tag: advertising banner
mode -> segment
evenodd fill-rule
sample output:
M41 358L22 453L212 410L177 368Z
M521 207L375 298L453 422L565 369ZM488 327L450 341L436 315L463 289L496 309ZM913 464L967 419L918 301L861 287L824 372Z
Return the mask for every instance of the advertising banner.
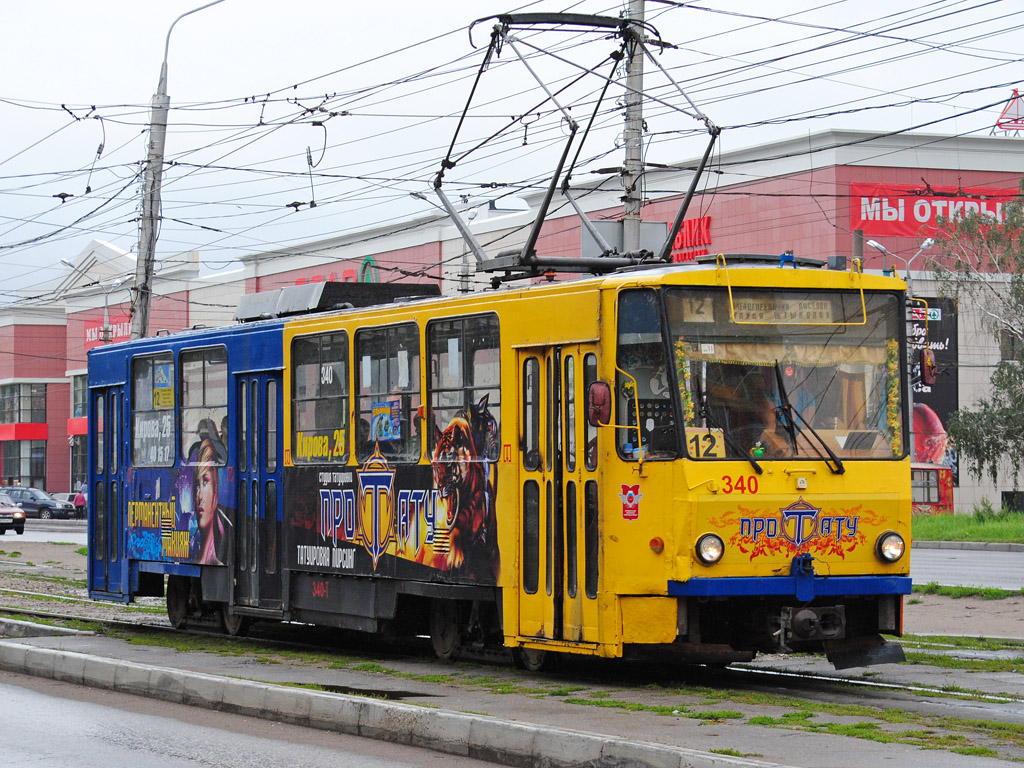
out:
M938 217L954 218L968 211L990 216L1000 221L1005 219L1005 204L1017 196L1016 189L937 187L894 184L851 183L850 228L862 230L866 236L928 237L935 233Z
M911 307L908 311L908 340L913 394L912 461L945 465L952 467L954 484L958 485L958 460L953 446L948 444L945 426L951 413L958 409L958 382L957 319L954 302L950 299L929 297L924 299L928 306ZM934 352L937 371L934 385L925 385L921 378L920 366L921 350L928 348Z

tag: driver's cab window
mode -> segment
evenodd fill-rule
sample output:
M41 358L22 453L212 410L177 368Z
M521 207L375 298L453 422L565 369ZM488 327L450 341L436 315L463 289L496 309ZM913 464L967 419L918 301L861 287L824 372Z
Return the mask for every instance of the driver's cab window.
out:
M619 296L617 322L616 423L626 428L617 429L617 446L620 456L629 459L639 458L642 453L644 459L674 458L678 452L676 426L672 394L673 379L667 361L658 293L652 289L623 291Z

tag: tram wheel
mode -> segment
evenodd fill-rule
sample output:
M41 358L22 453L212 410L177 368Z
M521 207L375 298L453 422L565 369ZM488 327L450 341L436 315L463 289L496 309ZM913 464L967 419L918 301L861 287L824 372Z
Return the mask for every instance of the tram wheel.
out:
M434 599L431 604L429 620L431 643L436 656L443 660L452 661L458 658L462 649L462 640L458 604L454 601L450 600Z
M221 605L220 617L222 629L229 635L235 637L244 636L247 632L249 627L250 621L249 617L230 613L228 605L225 603Z
M174 628L181 629L185 627L187 622L188 607L191 585L188 577L170 575L168 578L166 594L166 605L169 621Z
M551 664L553 659L553 654L546 650L518 647L512 649L513 662L518 669L534 672L541 671L548 668Z

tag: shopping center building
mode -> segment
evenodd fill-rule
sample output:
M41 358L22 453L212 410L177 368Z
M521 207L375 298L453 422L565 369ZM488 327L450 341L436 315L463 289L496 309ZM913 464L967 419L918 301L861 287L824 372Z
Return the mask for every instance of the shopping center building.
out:
M934 385L914 384L916 459L956 465L956 457L940 435L949 413L972 404L987 392L991 374L1000 359L1000 346L976 309L941 297L928 260L941 252L941 244L926 247L937 218L969 209L1000 216L1003 205L1017 195L1024 170L1024 139L1004 136L877 135L851 131L825 131L808 136L733 151L726 145L713 158L674 243L673 258L683 263L705 254L780 254L791 251L800 257L860 259L865 270L892 269L911 276L913 294L927 301L928 318L911 321L912 342L935 351L939 372ZM77 487L85 478L85 411L87 351L95 346L129 338L129 294L135 275L135 257L112 245L95 240L79 253L58 254L71 265L59 280L0 310L0 466L4 485L17 482L58 492ZM244 257L235 272L204 275L198 251L163 258L155 274L150 333L232 323L239 296L312 281L433 282L446 294L489 289L489 278L475 272L475 259L450 221L431 207L429 215L332 239ZM536 212L518 204L505 211L498 204L477 210L470 226L490 257L522 244ZM695 161L648 174L644 190L643 221L662 223L655 236L666 231L692 178ZM540 256L576 257L591 244L572 208L557 196L535 247ZM968 512L984 497L997 506L1014 489L1010 472L997 485L961 470L955 495L957 511ZM622 191L614 176L595 186L578 188L576 196L592 221L620 220ZM525 199L533 210L539 200Z

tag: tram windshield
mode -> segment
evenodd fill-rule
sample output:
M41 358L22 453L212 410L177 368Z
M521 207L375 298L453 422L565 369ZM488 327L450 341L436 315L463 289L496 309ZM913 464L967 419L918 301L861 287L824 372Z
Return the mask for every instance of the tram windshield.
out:
M636 290L620 294L617 400L620 425L640 425L641 429L619 429L619 452L628 458L636 455L638 438L644 458L657 459L685 455L699 459L824 459L834 472L841 472L843 459L896 459L905 455L899 334L900 306L896 294L863 294L859 291L800 291L756 288L724 290L679 287L662 291ZM685 450L678 447L677 413L684 425ZM668 320L664 339L659 331L662 316Z

